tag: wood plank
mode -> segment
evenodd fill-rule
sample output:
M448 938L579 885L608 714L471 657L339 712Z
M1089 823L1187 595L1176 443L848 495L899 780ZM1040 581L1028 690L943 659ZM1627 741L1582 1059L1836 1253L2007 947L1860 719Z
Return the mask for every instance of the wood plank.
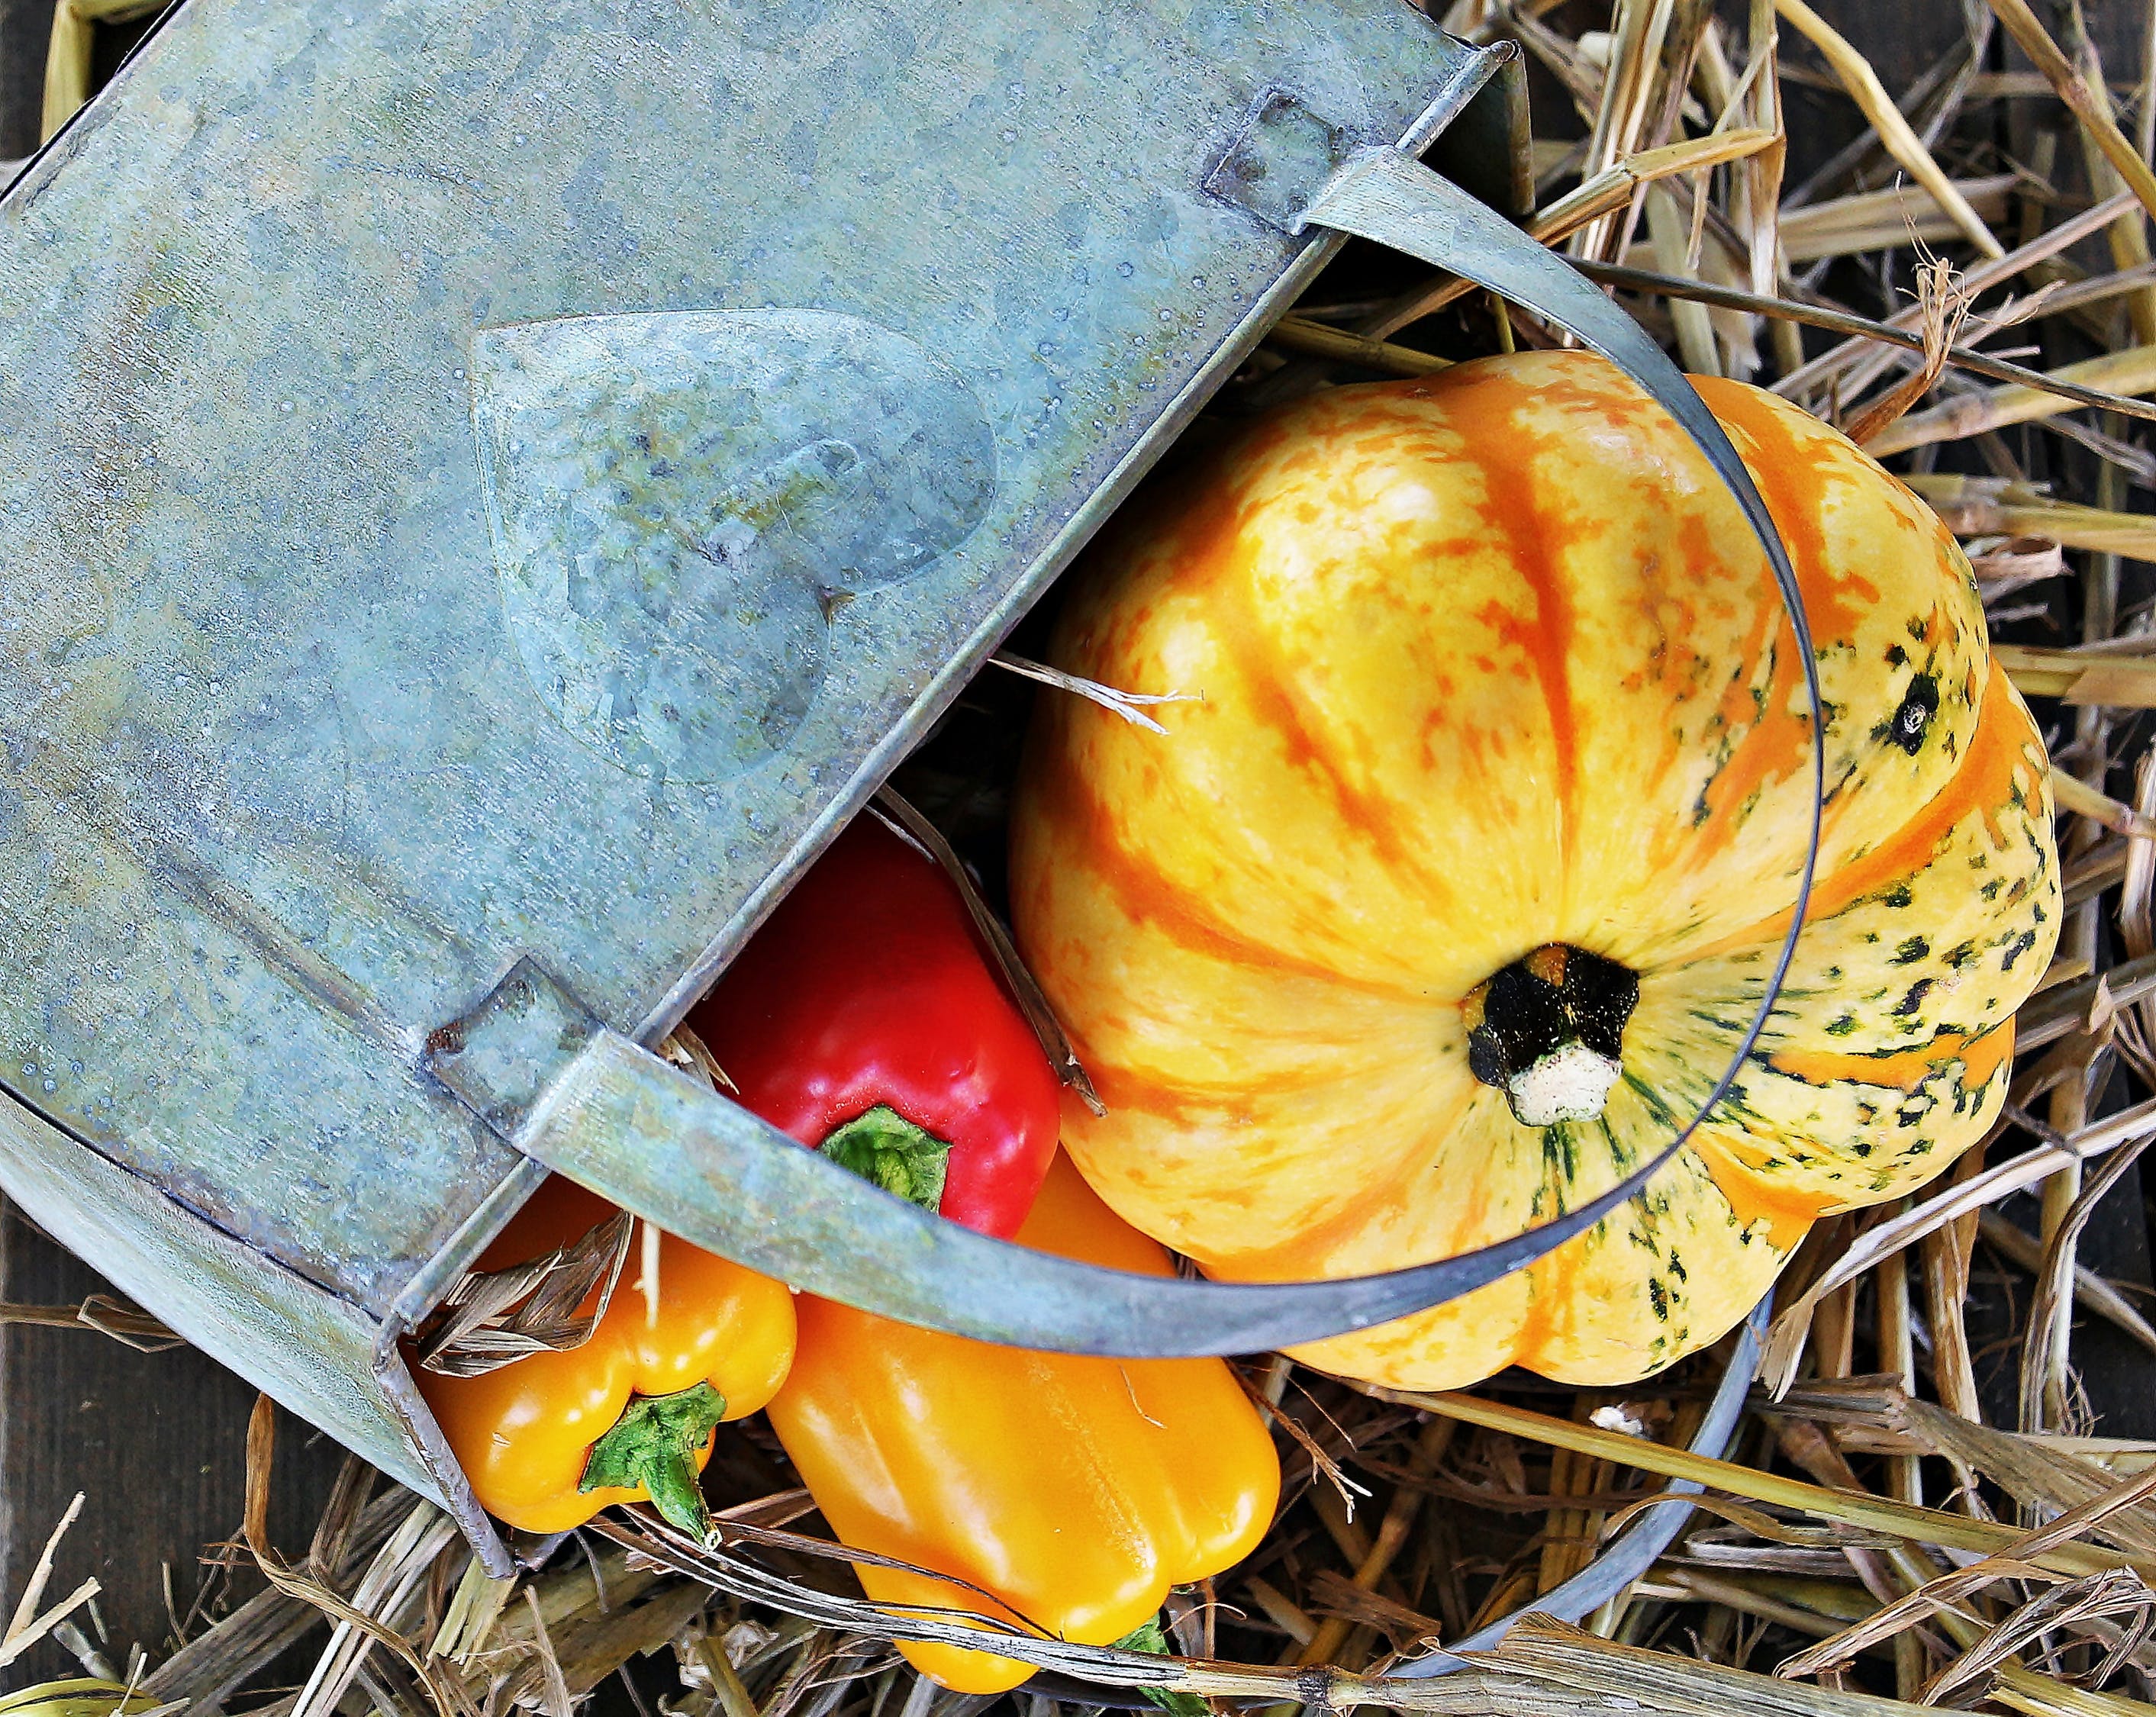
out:
M244 1432L255 1392L191 1347L146 1356L92 1330L12 1326L0 1331L0 1601L12 1608L52 1529L77 1489L87 1493L83 1513L62 1543L48 1595L58 1597L92 1576L105 1588L98 1601L110 1658L123 1671L129 1643L140 1641L160 1658L171 1648L163 1571L169 1566L178 1609L184 1614L207 1572L199 1561L206 1543L237 1535L244 1506ZM0 1220L0 1299L69 1306L110 1287L8 1207ZM302 1551L342 1455L331 1440L288 1418L281 1421L272 1512L273 1539L293 1553ZM76 1658L50 1642L41 1643L8 1670L11 1684L84 1673ZM259 1577L245 1572L232 1586L234 1602L260 1589Z
M1897 101L1966 35L1958 5L1879 5L1876 0L1814 0L1814 10L1868 59L1886 89ZM1789 183L1796 184L1868 127L1855 105L1840 88L1810 88L1793 80L1784 85L1784 115L1790 137ZM1819 54L1786 25L1779 33L1781 52L1792 64L1817 72L1825 69Z
M41 110L45 50L49 37L54 0L0 0L0 161L27 156L37 145Z

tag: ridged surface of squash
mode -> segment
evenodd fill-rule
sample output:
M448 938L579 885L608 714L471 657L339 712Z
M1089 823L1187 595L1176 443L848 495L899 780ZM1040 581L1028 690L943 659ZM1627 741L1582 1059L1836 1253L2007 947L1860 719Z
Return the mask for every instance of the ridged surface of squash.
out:
M1096 1188L1127 1219L1229 1280L1332 1278L1409 1265L1498 1240L1584 1202L1661 1148L1712 1089L1755 1012L1786 928L1806 842L1811 744L1794 641L1763 556L1732 502L1666 415L1597 358L1543 352L1465 365L1435 379L1328 391L1288 408L1128 507L1083 572L1059 628L1055 664L1114 687L1204 694L1158 711L1165 738L1067 696L1044 699L1014 818L1013 912L1020 941L1109 1105L1104 1119L1068 1106L1065 1143ZM1644 1195L1539 1264L1442 1309L1307 1349L1318 1366L1405 1386L1454 1387L1517 1362L1573 1383L1634 1380L1720 1336L1758 1300L1814 1219L1913 1189L1981 1136L2005 1099L2015 1010L2049 961L2061 916L2046 760L2026 709L1989 660L1983 612L1964 557L1932 512L1837 433L1758 389L1708 379L1700 387L1753 470L1799 568L1828 711L1825 826L1811 909L1781 1001L1731 1094ZM1617 1080L1599 1118L1531 1127L1469 1067L1467 998L1502 968L1552 944L1590 951L1638 975Z

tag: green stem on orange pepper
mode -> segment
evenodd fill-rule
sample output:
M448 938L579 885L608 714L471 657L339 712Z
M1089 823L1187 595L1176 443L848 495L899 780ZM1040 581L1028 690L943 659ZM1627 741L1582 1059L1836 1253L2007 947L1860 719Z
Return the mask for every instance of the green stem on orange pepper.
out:
M701 1382L674 1394L634 1398L613 1427L593 1445L578 1488L583 1492L608 1488L644 1488L664 1519L701 1542L708 1538L712 1525L701 1489L696 1460L725 1416L726 1400L709 1382Z

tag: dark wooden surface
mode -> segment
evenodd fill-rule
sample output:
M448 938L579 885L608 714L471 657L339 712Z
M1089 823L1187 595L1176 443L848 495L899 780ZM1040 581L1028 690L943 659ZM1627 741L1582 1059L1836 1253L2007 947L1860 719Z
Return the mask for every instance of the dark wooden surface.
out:
M51 1590L57 1596L92 1574L106 1587L100 1603L113 1661L122 1663L131 1640L157 1647L170 1630L163 1571L182 1613L202 1581L203 1545L236 1534L243 1505L244 1430L254 1392L192 1349L146 1356L92 1332L11 1327L0 1334L0 1615L13 1605L50 1530L77 1489L88 1493L84 1514L62 1546ZM1959 8L1940 0L1820 0L1818 8L1869 54L1891 89L1906 88L1959 35ZM0 0L0 159L27 153L35 143L49 0ZM2156 1436L2156 1366L2130 1345L2101 1330L2076 1339L2105 1431ZM0 1299L69 1306L105 1285L11 1212L0 1217ZM334 1447L288 1419L282 1425L272 1533L282 1545L300 1548L340 1457ZM2149 1279L2146 1219L2135 1184L2092 1227L2083 1257L2097 1268L2144 1285ZM1846 101L1828 92L1793 91L1789 108L1799 172L1852 135L1857 124ZM2117 75L2138 68L2139 0L2087 0L2091 26ZM0 1675L0 1686L80 1670L59 1648L44 1645ZM2011 126L2002 121L2000 146L2011 146Z
M0 1602L12 1609L49 1534L77 1490L86 1492L84 1510L61 1544L48 1597L56 1599L93 1576L105 1589L98 1601L115 1664L123 1668L131 1642L158 1649L170 1630L164 1576L183 1617L203 1585L204 1545L238 1536L244 1501L244 1442L254 1391L192 1348L145 1355L93 1330L13 1326L0 1331ZM0 1297L14 1303L72 1306L109 1285L8 1207L0 1220ZM286 1416L280 1421L272 1518L273 1541L302 1551L342 1454L329 1440ZM1 1674L8 1686L83 1671L75 1660L55 1645L41 1645ZM243 1597L258 1588L249 1573L236 1588Z
M27 155L36 146L41 110L44 61L54 0L0 0L0 159L15 159Z

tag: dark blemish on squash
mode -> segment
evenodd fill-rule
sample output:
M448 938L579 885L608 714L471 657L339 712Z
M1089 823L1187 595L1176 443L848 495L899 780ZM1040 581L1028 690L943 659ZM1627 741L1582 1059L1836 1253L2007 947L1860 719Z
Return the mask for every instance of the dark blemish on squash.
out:
M1917 1012L1926 994L1936 981L1927 978L1917 982L1891 1011L1897 1016L1913 1015Z
M1912 679L1901 703L1891 720L1886 738L1913 757L1919 751L1940 703L1936 681L1928 674L1919 674Z
M1892 963L1904 965L1916 962L1926 957L1931 952L1928 940L1921 935L1914 935L1905 940L1897 946L1892 958Z
M1912 903L1912 893L1907 883L1897 883L1884 891L1879 897L1882 905L1891 909L1905 909Z
M1829 1035L1837 1037L1845 1036L1857 1029L1858 1021L1853 1014L1845 1013L1825 1025L1825 1030Z
M2001 971L2010 971L2017 960L2033 946L2036 939L2034 930L2024 930L2009 946L2001 961Z
M1659 1321L1667 1322L1670 1314L1667 1294L1658 1279L1650 1278L1645 1284L1652 1311Z

